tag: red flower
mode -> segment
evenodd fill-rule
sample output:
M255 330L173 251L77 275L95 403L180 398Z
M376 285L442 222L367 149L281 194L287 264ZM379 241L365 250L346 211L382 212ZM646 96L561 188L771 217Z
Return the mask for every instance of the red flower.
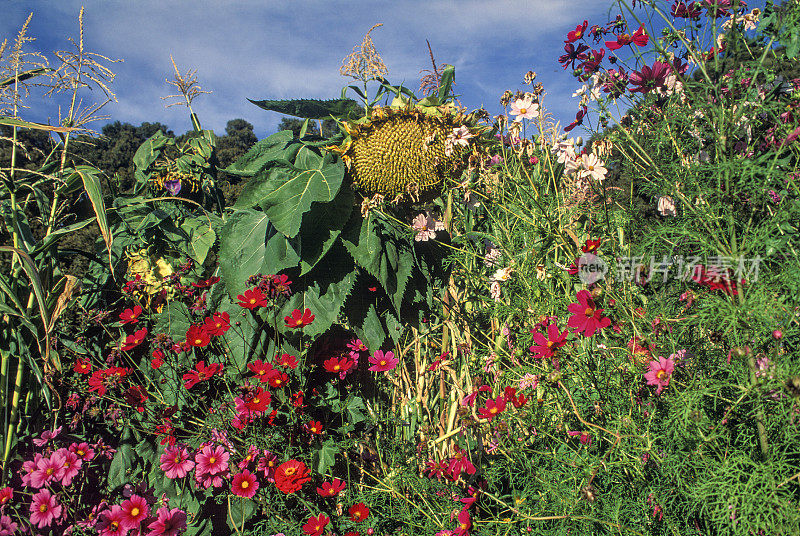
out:
M588 46L582 43L578 45L577 50L572 43L567 43L564 48L566 53L558 58L559 63L562 63L565 70L569 66L574 69L574 62L577 60L584 60L587 58L585 51L589 50Z
M275 471L275 483L277 488L285 494L290 494L300 490L305 483L311 480L308 469L303 462L293 459L279 465Z
M231 489L232 493L235 495L247 498L252 498L255 494L259 486L255 476L246 469L235 475L232 482Z
M132 309L127 309L122 312L119 316L120 320L122 324L134 323L138 321L138 318L141 314L143 310L141 306L137 305Z
M152 352L153 358L151 362L151 369L158 369L163 363L164 354L162 350L157 349Z
M322 486L317 488L317 492L320 496L325 497L331 497L339 495L346 486L344 482L336 478L335 478L332 483L323 482Z
M346 372L352 368L354 364L352 360L347 357L343 357L339 358L333 357L324 361L323 365L326 371L338 374Z
M278 373L269 362L264 362L259 359L253 363L247 364L247 367L261 383L266 383L274 375Z
M504 396L507 402L511 402L515 408L520 408L527 402L527 398L521 392L517 397L516 392L516 388L510 386L506 386L504 390Z
M271 376L268 380L269 384L272 388L279 388L284 386L288 380L288 374L276 372L275 374Z
M623 33L618 36L616 41L606 41L605 43L608 48L613 51L628 45L632 43L641 47L646 46L649 40L648 35L644 33L644 26L643 23L640 27L632 36L626 33Z
M356 522L361 522L367 519L369 515L369 510L367 506L362 503L357 503L349 508L348 512L350 516L351 521Z
M328 517L323 514L320 514L316 517L310 517L306 524L302 527L305 534L309 536L321 536L330 521Z
M293 369L295 369L298 365L296 356L288 354L282 354L280 357L276 356L275 364Z
M90 387L90 391L97 391L100 396L104 396L106 393L108 388L113 388L121 381L123 377L130 373L131 369L120 367L108 367L110 368L95 371L89 379L88 383Z
M590 239L587 239L584 246L581 247L581 251L585 253L594 253L599 247L603 239L598 239L594 240Z
M92 365L89 358L78 358L75 364L73 369L76 373L85 374L90 374L92 369Z
M568 335L568 329L561 334L556 324L550 324L547 329L547 337L538 332L533 335L535 344L530 347L530 351L533 357L537 359L546 359L552 357L557 349L566 344L566 338Z
M205 280L196 282L197 283L191 283L191 285L197 288L207 288L220 281L220 277L217 276L213 276Z
M312 420L307 426L307 430L311 433L317 435L322 434L323 430L323 426L322 426L321 422Z
M285 318L286 326L290 328L301 328L312 323L315 317L307 307L302 313L299 309L296 309L292 312L291 317L287 316Z
M200 361L196 366L196 370L191 370L181 377L186 380L185 387L186 389L190 389L200 382L208 380L215 374L220 373L221 375L222 368L222 364L212 364L208 366L205 365L205 361Z
M239 295L236 297L240 300L239 305L242 307L252 310L258 307L266 307L269 303L267 298L259 288L255 288L246 290L243 295Z
M253 394L245 400L245 406L249 411L259 415L266 411L271 401L271 393L259 387L254 394Z
M701 4L699 1L691 2L687 5L684 1L676 0L672 7L671 15L676 18L686 18L695 19L700 17L702 13Z
M484 408L479 408L478 413L481 417L490 421L501 412L505 410L506 406L506 401L504 396L499 396L495 399L488 399Z
M130 387L124 394L124 397L127 403L133 407L135 407L139 413L144 413L144 404L148 399L147 391L140 385Z
M588 21L584 20L583 24L577 26L575 30L568 33L567 37L567 41L564 43L573 43L579 39L583 38L583 35L586 30L588 26Z
M601 315L603 309L597 309L593 301L590 293L586 290L582 290L577 295L578 303L572 303L568 306L568 310L573 313L568 322L568 326L573 328L574 333L582 332L584 336L589 337L593 336L596 331L603 328L608 327L611 323L610 319Z
M203 325L193 324L188 330L186 334L186 341L189 346L200 347L206 347L210 342L210 337Z
M629 90L633 92L647 93L665 86L667 77L671 74L672 69L671 65L667 63L656 61L652 67L646 66L642 67L641 71L635 71L629 75L629 79L630 83L638 88Z
M584 117L588 111L587 106L583 106L576 114L575 120L571 124L564 128L565 132L569 132L577 126L582 124Z
M128 351L134 348L143 342L147 335L148 331L145 327L135 332L135 334L127 336L124 343L121 348L122 351Z
M204 327L209 336L221 336L230 329L230 315L226 312L217 312L211 317L206 318L204 321Z

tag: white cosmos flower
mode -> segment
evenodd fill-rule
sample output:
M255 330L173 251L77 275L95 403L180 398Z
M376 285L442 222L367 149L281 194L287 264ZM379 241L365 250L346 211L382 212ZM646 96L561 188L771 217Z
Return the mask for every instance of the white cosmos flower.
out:
M538 103L534 103L532 98L530 97L526 99L518 99L513 103L511 105L510 115L516 115L515 122L519 122L525 119L536 119L539 115L539 107Z
M600 182L604 180L607 173L604 162L598 158L595 154L591 153L592 154L584 154L581 156L580 165L578 169L579 177L582 178L592 178Z

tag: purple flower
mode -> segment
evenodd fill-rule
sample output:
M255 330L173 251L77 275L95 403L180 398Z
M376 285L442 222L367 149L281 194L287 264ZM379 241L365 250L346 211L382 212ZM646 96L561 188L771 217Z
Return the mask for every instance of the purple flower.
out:
M171 179L164 182L164 188L170 192L174 196L178 194L181 190L181 184L180 179Z
M40 447L43 446L56 437L57 437L62 429L62 427L59 427L52 431L46 431L41 434L40 439L34 439L33 442L36 446Z

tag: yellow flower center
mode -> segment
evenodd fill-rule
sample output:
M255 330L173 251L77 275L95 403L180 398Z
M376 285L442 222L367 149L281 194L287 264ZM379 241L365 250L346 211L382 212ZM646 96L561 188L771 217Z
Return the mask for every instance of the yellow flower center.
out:
M285 473L286 476L290 476L294 474L296 471L296 469L292 467L288 467L290 468L286 468Z
M520 108L520 114L523 115L527 113L527 108Z
M140 513L140 509L137 507L133 507L130 512L130 516L135 517L139 515Z
M48 476L53 474L54 470L53 468L47 468L46 471L46 473Z
M386 360L381 360L379 363L380 366L386 366L387 363Z
M176 455L174 459L175 464L176 463L180 463L181 461L181 457L180 455Z
M590 307L587 307L584 314L587 316L593 316L594 314L594 309Z
M341 366L338 364L333 367L333 368L335 372L340 370Z
M660 380L664 378L667 374L665 370L661 369L663 370L659 370L656 374L656 378Z
M48 509L48 505L46 504L41 504L39 507L39 511L42 513L46 512Z
M242 481L240 485L242 489L244 489L248 488L250 484L249 483L249 482L245 480L243 481Z
M214 464L216 462L216 458L213 456L209 458L209 462L210 464Z
M498 412L498 408L496 407L494 407L489 410L489 412L492 414L494 414Z

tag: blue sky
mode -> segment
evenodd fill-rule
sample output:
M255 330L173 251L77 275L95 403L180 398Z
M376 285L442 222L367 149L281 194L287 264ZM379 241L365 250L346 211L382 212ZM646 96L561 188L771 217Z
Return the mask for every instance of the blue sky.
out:
M193 68L203 89L213 93L199 97L193 106L204 126L222 134L227 120L241 117L253 124L259 139L275 131L281 115L256 108L246 99L335 98L351 80L338 74L341 63L372 25L380 22L384 25L372 32L373 41L389 70L388 80L418 89L420 70L431 68L425 39L430 40L437 62L456 66L456 88L462 104L470 109L483 105L492 114L502 113L498 99L505 89L525 89L523 78L526 71L535 70L546 91L545 106L564 125L573 120L579 99L570 96L580 84L557 63L566 34L586 18L590 23L605 24L611 17L612 2L603 0L409 0L389 2L378 0L329 1L307 0L246 0L188 1L138 0L36 1L4 0L0 29L0 38L12 41L29 13L34 12L28 34L38 39L27 46L52 57L52 51L68 48L67 38L77 36L77 18L81 5L85 6L85 44L88 50L125 61L111 66L117 75L113 88L119 100L103 109L112 119L133 123L160 121L179 134L191 128L185 107L165 108L161 97L175 92L164 80L173 76L171 55L182 72ZM56 105L35 99L22 117L55 123L58 113Z

